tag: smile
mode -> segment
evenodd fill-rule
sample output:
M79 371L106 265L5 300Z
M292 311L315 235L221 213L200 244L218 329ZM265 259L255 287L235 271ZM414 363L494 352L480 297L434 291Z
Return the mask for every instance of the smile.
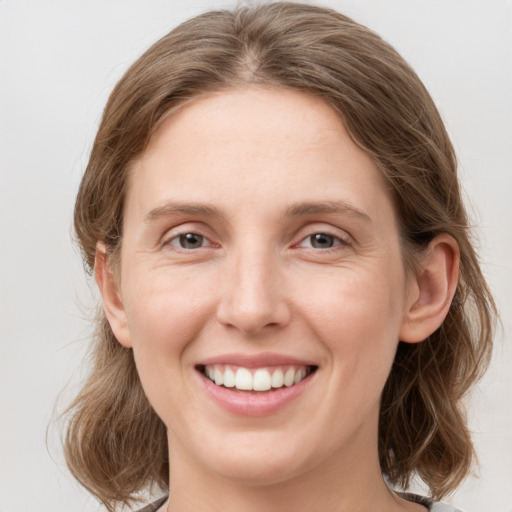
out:
M310 388L315 389L314 382L317 381L318 366L292 357L273 354L261 354L257 356L247 356L239 354L231 354L213 358L195 366L196 371L207 397L227 412L240 417L258 417L276 414L293 403Z
M215 364L213 365L203 365L198 368L208 379L216 385L226 388L231 388L241 391L266 392L279 389L285 387L291 387L298 384L316 370L316 366L284 366L274 367L252 368L239 367L228 365Z

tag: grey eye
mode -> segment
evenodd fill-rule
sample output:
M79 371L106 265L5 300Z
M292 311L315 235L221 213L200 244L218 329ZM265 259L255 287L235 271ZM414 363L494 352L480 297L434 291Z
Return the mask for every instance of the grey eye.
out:
M309 236L310 245L312 248L325 249L331 248L335 245L337 241L336 237L328 234L322 233L318 233Z
M180 235L172 240L171 243L180 247L180 248L188 250L200 248L204 245L205 240L203 236L195 233L187 233Z

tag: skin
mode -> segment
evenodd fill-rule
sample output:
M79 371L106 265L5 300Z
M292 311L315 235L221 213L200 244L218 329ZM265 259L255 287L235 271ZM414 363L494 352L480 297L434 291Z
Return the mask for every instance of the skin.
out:
M249 87L203 96L167 118L140 159L132 166L126 204L119 276L110 274L103 246L98 244L96 274L109 320L120 344L132 348L142 383L152 405L167 426L171 472L169 510L180 512L205 509L225 511L422 511L425 507L399 499L385 486L378 463L377 430L380 397L399 341L420 342L440 325L446 314L457 283L458 250L453 239L443 234L430 244L414 277L405 271L395 212L381 172L349 137L338 115L320 100L300 93L278 89ZM205 391L195 365L208 358L230 353L254 355L264 352L292 356L319 366L302 394L286 407L257 419L233 414L216 405ZM188 233L202 235L200 248L182 248L179 236ZM325 232L332 247L314 247L312 235Z

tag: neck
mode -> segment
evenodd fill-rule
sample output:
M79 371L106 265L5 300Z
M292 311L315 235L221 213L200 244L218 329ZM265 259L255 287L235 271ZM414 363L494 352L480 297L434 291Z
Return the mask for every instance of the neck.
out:
M205 503L211 512L262 512L281 512L285 511L302 512L320 511L365 512L369 510L378 510L384 512L406 510L400 500L389 490L382 477L377 454L377 446L358 446L358 440L354 440L343 454L335 453L323 460L321 464L311 467L297 475L287 475L286 479L255 483L254 481L247 482L224 477L197 465L180 446L176 439L169 438L169 445L174 448L170 451L171 470L169 506L169 512L194 512L205 509Z

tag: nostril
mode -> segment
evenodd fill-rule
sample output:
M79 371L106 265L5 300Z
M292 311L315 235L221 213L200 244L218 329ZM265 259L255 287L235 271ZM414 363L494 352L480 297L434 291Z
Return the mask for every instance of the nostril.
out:
M226 326L232 327L247 335L253 335L258 333L263 330L274 329L287 325L290 319L290 313L288 305L283 301L277 299L273 301L269 300L252 301L248 300L243 301L238 298L238 300L226 300L219 305L217 313L217 318L220 323Z

